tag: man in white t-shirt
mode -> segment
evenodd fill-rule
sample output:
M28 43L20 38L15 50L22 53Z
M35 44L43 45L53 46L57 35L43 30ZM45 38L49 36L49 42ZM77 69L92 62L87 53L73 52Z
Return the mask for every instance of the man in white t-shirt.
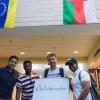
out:
M57 58L55 53L51 53L47 56L48 64L49 66L50 64L50 68L45 69L45 71L43 73L43 77L47 78L51 78L62 77L68 77L67 72L64 68L61 68L57 67Z
M72 88L73 87L74 100L92 100L92 98L90 92L90 85L91 87L90 77L88 73L89 72L83 71L82 71L78 68L78 64L76 59L75 58L72 58L68 59L68 61L64 64L67 65L68 65L70 70L74 73L73 82Z

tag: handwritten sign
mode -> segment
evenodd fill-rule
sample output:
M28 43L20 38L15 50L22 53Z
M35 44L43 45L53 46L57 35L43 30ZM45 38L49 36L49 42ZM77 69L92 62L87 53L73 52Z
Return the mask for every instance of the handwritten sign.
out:
M33 98L32 100L70 100L69 91L69 79L65 78L45 78L41 79L38 79L36 80L34 89Z

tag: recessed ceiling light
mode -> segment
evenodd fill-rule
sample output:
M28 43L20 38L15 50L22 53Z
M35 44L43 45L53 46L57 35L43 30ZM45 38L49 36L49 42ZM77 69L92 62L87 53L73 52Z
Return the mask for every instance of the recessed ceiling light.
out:
M46 52L46 54L49 54L53 52L51 52Z
M74 51L75 54L79 53L79 51Z
M24 52L20 52L21 56L22 55L26 54Z

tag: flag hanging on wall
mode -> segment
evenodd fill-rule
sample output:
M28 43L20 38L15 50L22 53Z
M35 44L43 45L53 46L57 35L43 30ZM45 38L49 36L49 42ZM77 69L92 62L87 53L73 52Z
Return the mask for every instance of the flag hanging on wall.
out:
M64 0L63 5L63 23L66 24L80 24L91 23L95 23L96 21L96 14L94 6L94 0Z
M16 0L0 0L0 28L13 28L15 24L16 14Z

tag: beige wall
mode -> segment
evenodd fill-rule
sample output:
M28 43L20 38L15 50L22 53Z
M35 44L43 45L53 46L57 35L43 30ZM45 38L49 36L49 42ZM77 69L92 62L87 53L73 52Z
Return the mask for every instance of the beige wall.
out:
M23 65L23 61L27 59L31 60L33 65L32 66L32 70L40 74L40 76L42 72L45 68L49 67L48 64L47 59L45 58L20 58L18 63L16 69L17 70L21 73L24 73ZM80 69L85 70L87 69L87 59L77 58L78 60ZM65 66L65 61L66 63L67 58L58 58L58 65L60 66L68 69L69 68ZM7 64L8 58L0 58L0 67L1 67Z
M19 62L17 63L22 64L24 60L28 60L27 59L32 61L33 64L48 64L47 61L47 59L45 58L19 58ZM0 66L4 66L3 65L7 64L8 60L8 58L0 58ZM61 64L66 62L68 58L58 58L58 64ZM87 58L78 58L76 59L80 62L87 62Z
M98 48L100 48L100 39L99 39L93 48L88 58L88 64L90 67L90 68L94 67L95 68L99 67L100 69L100 51L97 56L94 56L94 55Z

